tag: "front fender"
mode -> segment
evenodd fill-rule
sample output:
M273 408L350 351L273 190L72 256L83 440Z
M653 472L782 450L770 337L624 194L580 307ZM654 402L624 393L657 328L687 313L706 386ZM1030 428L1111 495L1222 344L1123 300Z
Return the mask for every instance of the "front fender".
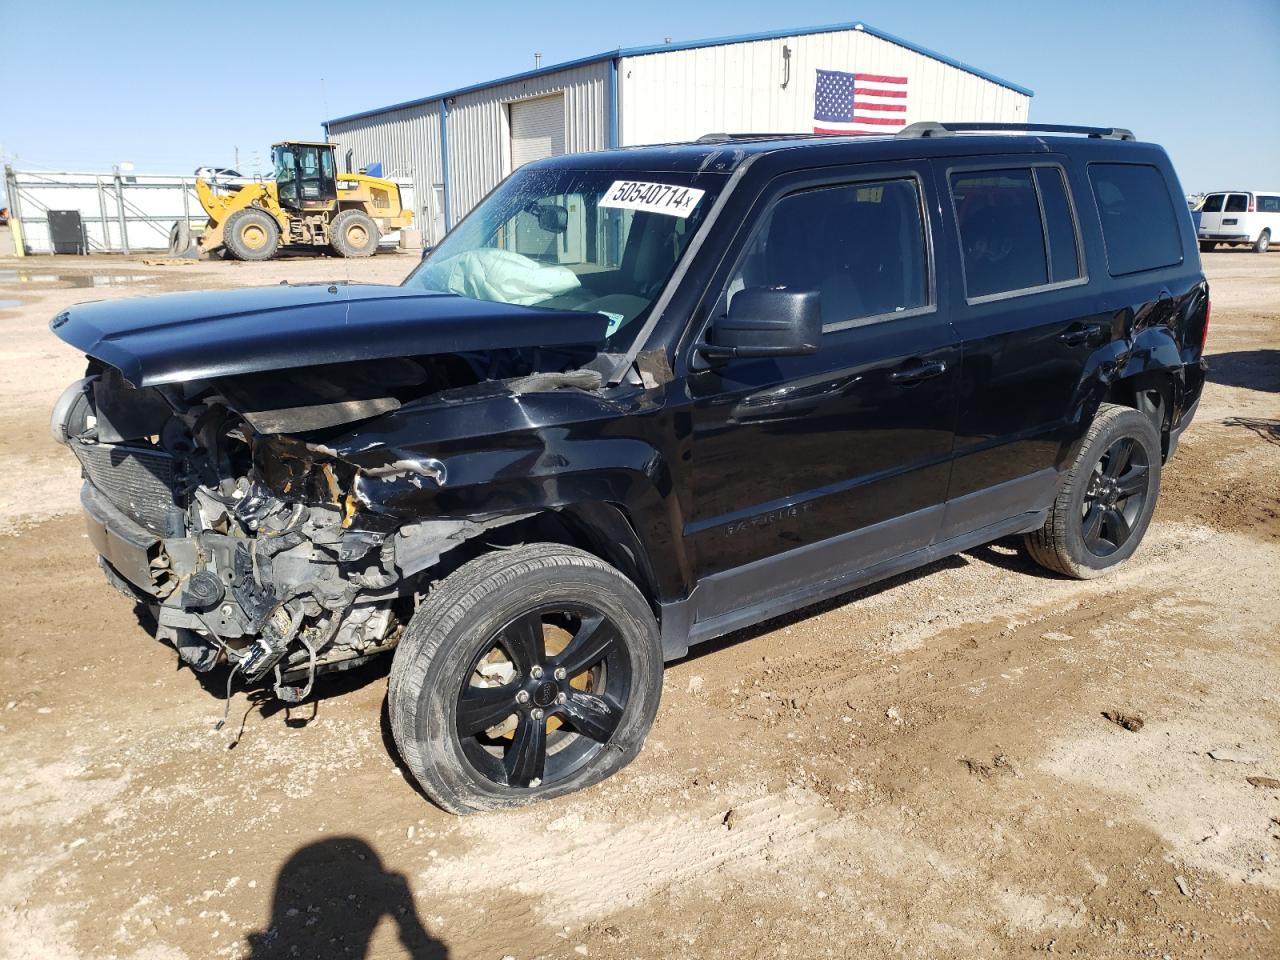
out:
M552 510L575 512L581 517L591 517L590 505L614 504L624 513L645 551L661 598L686 595L692 573L678 534L683 528L683 516L666 450L669 440L660 411L637 398L634 407L585 392L564 390L540 395L501 394L466 403L436 403L401 408L328 445L328 452L356 468L351 491L357 516L382 528L425 519L486 519Z

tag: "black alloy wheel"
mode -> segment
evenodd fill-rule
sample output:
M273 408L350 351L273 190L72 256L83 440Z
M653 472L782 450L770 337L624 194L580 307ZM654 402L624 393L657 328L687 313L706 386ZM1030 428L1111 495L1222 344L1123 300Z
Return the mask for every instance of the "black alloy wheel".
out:
M545 604L508 622L481 646L457 696L455 724L465 757L477 774L496 784L524 788L560 783L589 762L609 743L630 700L631 668L622 645L620 628L605 611L582 604L565 605Z
M413 615L395 653L388 692L388 710L394 739L405 764L431 799L447 811L461 814L514 807L568 794L606 779L635 758L653 722L661 695L663 663L661 638L651 605L635 583L616 568L579 548L553 543L530 543L482 554L433 584Z
M1030 557L1046 569L1077 579L1093 579L1128 559L1138 548L1150 524L1157 501L1163 462L1160 429L1163 405L1154 399L1151 413L1112 403L1102 403L1089 427L1072 464L1060 480L1058 490L1042 526L1026 535L1024 542Z
M1151 473L1145 450L1130 436L1116 439L1097 462L1087 484L1081 510L1081 530L1085 547L1096 557L1107 557L1124 547L1132 535L1138 519L1144 515L1150 484Z

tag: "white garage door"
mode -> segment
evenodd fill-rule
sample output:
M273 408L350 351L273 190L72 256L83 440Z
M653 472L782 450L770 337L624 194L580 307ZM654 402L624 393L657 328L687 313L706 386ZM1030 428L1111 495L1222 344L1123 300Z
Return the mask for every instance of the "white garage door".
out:
M511 159L513 170L528 162L550 156L563 154L565 150L565 123L564 98L562 94L510 103Z

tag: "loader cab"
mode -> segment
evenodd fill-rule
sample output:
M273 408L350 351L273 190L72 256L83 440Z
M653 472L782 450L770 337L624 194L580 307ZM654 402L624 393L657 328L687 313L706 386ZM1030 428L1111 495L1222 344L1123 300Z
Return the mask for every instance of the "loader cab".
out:
M325 143L301 142L286 142L273 145L273 160L278 198L281 206L296 210L318 211L333 209L337 200L336 169L334 145Z

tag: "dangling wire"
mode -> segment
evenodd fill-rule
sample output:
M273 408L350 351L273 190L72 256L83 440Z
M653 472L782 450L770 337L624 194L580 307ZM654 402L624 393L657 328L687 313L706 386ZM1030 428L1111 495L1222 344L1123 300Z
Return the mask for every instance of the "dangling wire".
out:
M214 727L215 731L220 731L225 725L229 716L229 711L232 693L232 686L235 675L240 670L241 662L237 661L233 666L228 676L224 701L224 712L221 720L218 721Z

